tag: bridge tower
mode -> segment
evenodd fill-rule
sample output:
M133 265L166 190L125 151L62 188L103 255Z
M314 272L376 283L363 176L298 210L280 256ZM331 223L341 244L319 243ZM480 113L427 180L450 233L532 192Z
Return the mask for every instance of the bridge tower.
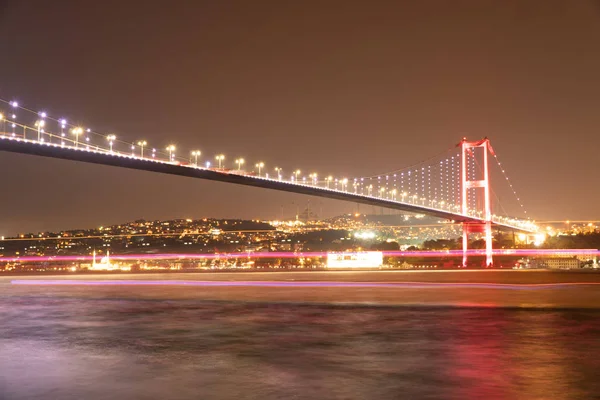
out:
M470 142L463 138L459 145L461 148L461 182L462 194L461 198L462 208L462 214L466 216L475 213L479 213L484 222L480 223L463 222L463 266L467 266L467 254L469 233L484 233L486 245L486 267L491 266L493 262L492 241L492 218L490 196L490 187L488 163L488 153L494 154L488 138L487 137L478 141ZM473 208L469 210L469 197L470 191L475 191L480 196L472 196L472 199L481 198L481 192L483 192L483 202L479 201L474 201ZM474 166L478 161L478 157L482 162L483 166L483 170L477 176ZM471 172L469 172L469 163L471 167Z

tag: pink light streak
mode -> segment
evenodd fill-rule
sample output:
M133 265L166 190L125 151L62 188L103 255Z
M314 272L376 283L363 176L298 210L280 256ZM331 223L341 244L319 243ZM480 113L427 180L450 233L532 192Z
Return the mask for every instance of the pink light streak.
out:
M240 252L236 253L210 254L187 253L143 254L111 255L111 260L122 261L147 260L202 260L235 259L276 258L326 258L328 253L324 252ZM595 256L600 256L600 251L596 249L495 249L493 252L494 256L511 256L515 257L536 256L574 256L578 255ZM0 257L0 263L15 262L85 262L93 260L93 256L35 256L13 257ZM463 256L463 250L448 250L446 251L383 251L383 256L398 257L451 258ZM468 254L472 256L486 256L486 250L469 250ZM348 252L344 254L360 253L362 252Z
M12 280L11 285L25 285L34 286L38 285L59 286L180 286L203 287L281 287L310 288L318 287L323 288L401 288L422 289L459 288L482 289L529 290L567 288L591 285L596 286L600 283L594 282L555 283L537 284L508 284L486 283L441 283L419 282L350 282L328 281L298 281L294 282L284 281L192 281L170 280L44 280L35 280Z

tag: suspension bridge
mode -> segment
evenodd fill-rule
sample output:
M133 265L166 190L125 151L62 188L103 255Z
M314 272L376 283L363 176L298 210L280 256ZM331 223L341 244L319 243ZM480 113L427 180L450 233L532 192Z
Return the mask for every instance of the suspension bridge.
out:
M522 212L526 213L488 139L469 141L463 138L458 145L439 155L408 167L376 175L356 177L343 177L323 176L315 172L305 173L300 169L267 168L265 162L248 163L242 158L233 159L233 163L221 153L209 158L199 150L190 150L181 155L181 150L172 145L159 148L153 147L145 140L125 140L113 134L97 132L91 129L71 124L64 118L55 118L42 111L34 111L15 102L0 100L0 143L0 151L4 151L106 165L231 183L347 201L433 216L463 225L463 264L466 265L468 252L467 246L469 233L482 233L486 240L486 265L493 265L492 229L535 233L538 229L535 223L526 217L519 218L493 212L493 208L502 208L498 201L492 205L492 191L490 183L490 170L493 160L512 191Z

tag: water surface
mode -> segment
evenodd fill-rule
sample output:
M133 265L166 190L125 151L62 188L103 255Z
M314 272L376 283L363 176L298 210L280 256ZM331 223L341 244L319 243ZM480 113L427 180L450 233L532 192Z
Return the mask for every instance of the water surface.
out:
M600 368L600 312L596 309L581 309L413 306L403 305L341 305L235 301L178 298L176 287L162 289L161 296L120 296L88 286L84 293L4 292L0 306L0 399L399 399L592 399L600 393L598 374Z

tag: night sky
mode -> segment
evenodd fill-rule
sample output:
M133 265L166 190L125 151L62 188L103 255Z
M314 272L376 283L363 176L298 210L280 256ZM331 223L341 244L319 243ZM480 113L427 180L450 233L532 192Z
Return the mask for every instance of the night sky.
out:
M600 177L600 4L593 1L290 1L170 1L0 0L0 98L17 101L31 109L41 110L129 140L144 139L159 149L173 142L181 149L200 149L206 155L225 154L230 163L238 156L289 171L297 168L341 176L364 176L404 167L427 158L455 145L464 136L474 139L489 136L528 212L537 220L599 219ZM142 218L150 219L218 217L273 218L295 215L297 204L304 208L310 197L179 177L0 152L1 185L0 234L101 226ZM358 210L356 205L312 198L311 207L327 216ZM499 184L495 185L501 198L509 198L509 192ZM360 212L380 212L362 205Z

